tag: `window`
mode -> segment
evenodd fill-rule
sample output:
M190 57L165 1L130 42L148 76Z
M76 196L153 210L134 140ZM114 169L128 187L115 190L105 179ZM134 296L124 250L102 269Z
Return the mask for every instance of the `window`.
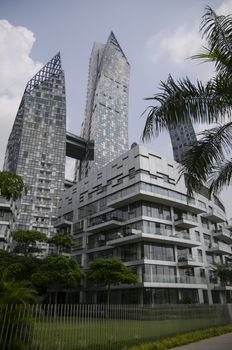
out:
M155 244L147 245L145 243L144 248L144 257L145 259L158 260L169 261L173 261L175 260L174 255L174 251L172 246L168 246Z
M199 231L195 231L195 233L196 241L200 242L200 235Z
M199 262L203 262L203 257L202 250L198 249L197 252L198 256L198 260Z

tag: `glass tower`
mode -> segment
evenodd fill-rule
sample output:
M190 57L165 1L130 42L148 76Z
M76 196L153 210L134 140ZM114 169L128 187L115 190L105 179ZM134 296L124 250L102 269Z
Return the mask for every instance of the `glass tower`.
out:
M196 135L191 121L189 117L189 120L184 123L180 124L175 127L169 128L169 132L171 139L172 146L173 150L174 160L178 162L181 162L184 156L184 155L190 147L191 145L197 141Z
M20 200L15 204L13 229L39 230L49 235L53 230L53 224L57 215L58 202L64 187L65 161L66 133L66 107L64 74L62 70L60 55L58 52L27 84L15 120L8 142L5 156L4 169L14 171L23 176L25 182L28 188L28 192L22 196Z
M90 59L86 106L84 120L82 124L81 136L87 140L93 140L95 145L94 149L94 161L90 161L87 153L85 160L79 163L76 169L76 180L87 176L90 171L100 170L105 165L123 153L128 150L128 93L130 66L125 55L113 33L111 32L106 44L94 43Z

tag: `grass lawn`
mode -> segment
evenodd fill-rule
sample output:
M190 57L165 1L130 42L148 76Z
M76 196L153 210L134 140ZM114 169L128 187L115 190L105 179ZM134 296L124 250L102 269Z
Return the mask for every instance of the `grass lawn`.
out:
M146 341L159 339L173 335L207 327L220 325L216 318L200 319L164 320L149 321L139 320L97 319L82 320L67 318L66 319L57 317L56 319L41 320L35 324L33 335L33 347L37 350L67 350L90 349L102 350L103 349L121 349L124 345L137 344Z

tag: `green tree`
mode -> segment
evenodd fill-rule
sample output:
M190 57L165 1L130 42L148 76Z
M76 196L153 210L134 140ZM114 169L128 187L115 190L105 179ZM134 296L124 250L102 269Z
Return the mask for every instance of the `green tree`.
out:
M57 255L58 255L65 251L70 251L73 245L73 239L71 235L66 233L56 233L53 237L48 240L48 243L54 246L55 246Z
M20 281L10 280L6 278L3 276L0 281L0 304L20 304L35 303L38 299L37 292L32 287L32 286L31 282L24 280Z
M23 280L21 281L9 280L5 274L3 274L0 280L0 316L1 332L3 336L0 337L0 349L10 350L31 349L31 340L33 321L32 317L26 317L30 312L28 304L36 303L38 299L37 292L32 287L30 282Z
M14 251L16 253L21 254L25 256L27 256L31 255L35 253L40 253L43 249L39 248L37 244L38 242L43 243L47 242L47 238L46 234L36 231L30 230L32 231L23 230L13 231L12 236L13 240L15 244Z
M220 278L222 285L226 285L228 283L232 283L232 268L228 266L222 265L215 265L217 273L217 276Z
M71 289L79 287L80 282L84 275L78 264L76 260L70 257L58 256L50 256L43 260L38 272L32 275L32 283L43 292L46 290L51 295L52 291L55 294L54 303L57 303L57 298L58 292L64 289Z
M27 189L26 185L24 183L23 178L19 175L12 171L0 171L0 195L7 199L8 200L12 199L15 200L22 196L23 191L26 191Z
M111 286L120 284L121 283L137 283L138 279L137 275L133 273L131 269L123 264L121 260L117 258L110 258L106 259L102 258L99 258L94 261L89 262L89 269L87 272L87 278L92 281L97 283L101 283L107 286L107 304L111 303L110 302L110 298Z
M170 76L166 82L161 82L160 88L161 92L148 99L155 102L155 106L150 107L143 132L143 140L149 139L154 135L165 129L189 121L208 124L217 123L217 126L203 132L201 139L194 144L189 150L183 160L181 173L186 175L187 187L190 195L195 190L198 190L207 180L209 184L211 193L220 191L223 186L230 184L232 173L232 160L231 156L232 146L232 122L231 118L232 106L232 16L218 16L211 8L207 6L202 21L201 28L202 36L206 39L206 44L201 53L194 56L192 58L214 63L215 67L215 75L205 84L199 81L195 85L187 78L176 81Z

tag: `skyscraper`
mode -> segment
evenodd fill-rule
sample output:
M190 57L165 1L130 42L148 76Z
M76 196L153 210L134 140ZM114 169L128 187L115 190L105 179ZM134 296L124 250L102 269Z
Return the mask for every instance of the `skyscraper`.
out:
M174 159L175 161L180 162L182 161L184 155L191 145L197 141L196 135L191 121L189 118L189 120L182 124L178 125L175 127L169 128L169 132L170 134L173 151Z
M84 120L82 124L81 136L87 140L93 140L95 146L94 157L94 161L90 161L87 154L84 161L80 162L76 170L76 179L86 177L91 168L91 171L99 170L105 165L123 153L128 150L128 93L130 66L126 57L112 31L106 44L94 43L90 59L86 107Z
M48 234L52 232L53 228L53 223L56 218L59 197L60 197L64 187L66 132L66 111L65 88L64 74L62 70L61 63L60 54L58 53L27 83L8 142L6 152L4 166L4 170L12 170L23 176L25 182L28 188L27 194L24 194L16 206L14 211L15 221L13 229L34 229Z

